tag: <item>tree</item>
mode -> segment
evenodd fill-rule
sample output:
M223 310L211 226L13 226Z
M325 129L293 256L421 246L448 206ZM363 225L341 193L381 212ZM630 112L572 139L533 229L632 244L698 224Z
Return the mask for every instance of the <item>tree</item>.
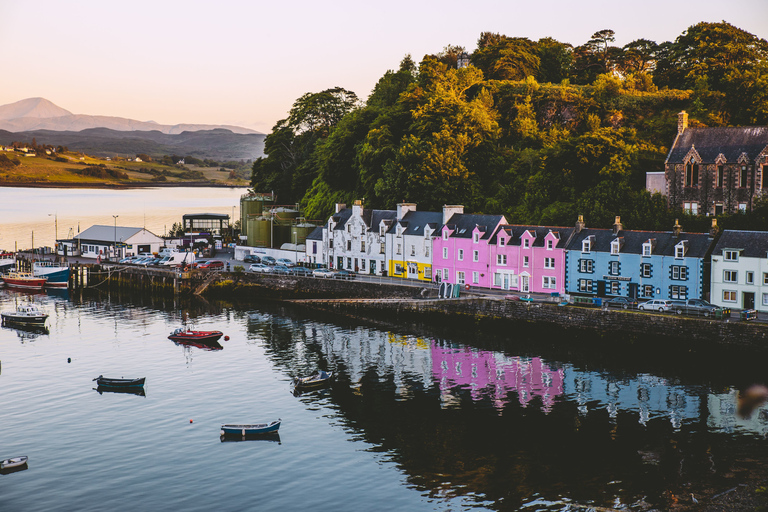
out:
M349 112L358 106L358 98L355 93L342 88L338 87L315 93L307 93L295 101L290 111L287 121L287 126L293 129L296 134L308 131L317 131L320 137L327 137L334 126Z
M526 38L512 38L498 34L482 33L478 45L478 49L472 54L472 64L481 69L487 78L499 80L520 80L530 76L537 76L540 64L540 60L535 43Z
M573 47L569 44L559 42L551 38L542 38L537 43L537 52L540 62L538 75L536 77L537 81L544 83L559 83L568 78L573 61Z
M627 74L648 73L653 71L656 62L658 47L656 43L647 39L637 39L624 46L621 53L618 57L618 66L620 70Z

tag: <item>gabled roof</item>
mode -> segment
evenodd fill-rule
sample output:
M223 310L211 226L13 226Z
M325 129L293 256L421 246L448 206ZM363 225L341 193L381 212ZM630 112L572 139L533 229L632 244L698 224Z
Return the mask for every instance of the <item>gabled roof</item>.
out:
M323 231L324 227L320 226L321 227L317 227L305 238L308 240L322 240L323 238Z
M442 221L442 212L408 211L399 222L403 229L403 235L423 236L425 226L429 225L433 230L437 230L440 226ZM398 222L394 222L388 232L395 233Z
M395 210L386 210L364 209L363 208L361 217L368 230L373 229L377 230L382 219L396 219L397 213ZM343 230L348 220L352 217L353 209L351 208L344 208L332 216L332 218L336 224L334 230Z
M493 229L505 218L501 215L491 215L461 214L457 213L452 216L446 224L450 226L450 228L454 230L450 237L461 238L472 238L472 233L476 226L485 233L481 237L481 239L490 239Z
M756 231L744 231L724 230L713 250L713 255L722 255L724 249L734 249L739 250L741 257L768 258L768 232Z
M370 223L371 222L369 227L372 229L378 230L380 224L382 220L396 220L397 214L396 210L371 210L372 214Z
M723 154L728 163L736 163L740 155L745 152L751 162L754 162L759 153L768 146L768 126L753 126L751 127L723 127L701 128L687 128L676 139L667 159L667 163L682 163L692 146L705 163L714 163L719 154Z
M620 253L635 254L642 254L642 245L650 239L656 239L656 244L652 252L652 256L675 256L675 245L681 242L687 241L688 249L685 255L687 257L704 258L712 244L713 240L707 233L690 233L682 232L676 238L672 232L632 231L621 230L617 236L625 241ZM567 250L581 251L583 240L591 235L595 237L590 251L610 253L610 243L617 238L612 229L584 229L580 232L576 233L566 247Z
M490 244L497 244L499 233L502 231L510 238L507 245L521 245L521 241L520 236L527 231L535 232L535 239L532 247L543 247L545 244L545 239L550 231L559 239L554 248L564 248L567 241L574 229L573 227L527 226L502 224L497 229L490 238Z
M332 218L335 224L334 230L343 230L347 221L348 221L352 214L352 208L344 208L337 213L332 216Z
M118 242L125 241L143 230L145 228L131 227L127 227L103 225L95 225L88 228L75 236L74 239L81 240L88 240L113 243Z

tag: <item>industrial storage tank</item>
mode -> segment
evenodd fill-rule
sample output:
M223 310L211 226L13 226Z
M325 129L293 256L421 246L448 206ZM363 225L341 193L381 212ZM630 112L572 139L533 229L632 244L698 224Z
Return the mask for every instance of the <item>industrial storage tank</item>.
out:
M270 213L274 216L275 224L293 224L300 214L299 210L287 207L281 207L275 207L270 209Z
M295 243L293 244L300 245L305 244L306 239L309 234L314 230L316 226L307 222L303 222L292 226L291 231L291 236L290 243Z
M255 247L271 247L271 233L272 223L268 218L262 217L256 217L252 218L249 218L247 222L248 227L247 240L248 246Z
M250 193L241 196L240 205L240 214L241 230L243 235L249 235L248 224L248 220L260 216L272 206L274 199L272 194L266 194Z

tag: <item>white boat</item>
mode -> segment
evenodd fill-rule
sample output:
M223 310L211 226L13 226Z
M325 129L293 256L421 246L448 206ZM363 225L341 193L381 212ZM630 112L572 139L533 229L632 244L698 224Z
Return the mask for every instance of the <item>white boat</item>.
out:
M14 457L0 461L0 469L8 469L20 467L27 464L28 460L28 456L17 456L19 457Z
M9 325L13 324L20 325L31 325L40 326L44 325L49 315L40 310L35 304L20 305L15 311L5 311L0 313L0 317L3 325Z
M14 253L8 253L0 252L0 274L8 272L14 269L16 265L16 261Z
M68 264L48 261L37 261L33 263L33 275L36 277L45 277L46 281L45 285L52 287L67 287L68 285L70 273L70 268Z

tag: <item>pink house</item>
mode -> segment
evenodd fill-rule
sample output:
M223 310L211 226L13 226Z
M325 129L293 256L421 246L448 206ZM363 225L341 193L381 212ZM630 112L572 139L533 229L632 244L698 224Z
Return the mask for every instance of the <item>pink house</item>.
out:
M489 240L499 225L506 222L505 216L497 215L475 215L459 213L454 213L444 224L440 230L439 235L433 241L433 253L432 264L436 280L464 286L475 286L489 288L492 281L491 256Z
M489 239L490 267L492 279L489 288L517 291L523 293L554 293L565 294L565 247L575 228L530 226L500 225Z

